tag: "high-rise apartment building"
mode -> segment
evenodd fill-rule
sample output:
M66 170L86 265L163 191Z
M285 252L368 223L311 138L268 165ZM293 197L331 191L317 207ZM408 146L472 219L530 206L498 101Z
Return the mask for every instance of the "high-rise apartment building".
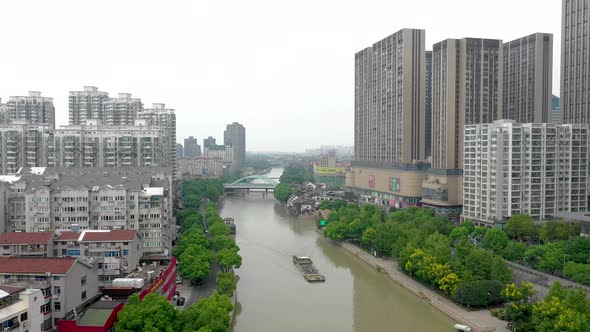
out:
M197 157L201 155L201 151L200 147L197 142L197 139L192 136L188 136L190 137L184 139L184 157L191 158Z
M557 124L561 124L560 98L554 95L552 97L552 102L551 121L549 122Z
M132 98L130 93L119 93L117 98L111 98L106 101L104 108L104 116L103 123L106 125L133 125L135 120L137 119L137 114L143 110L143 105L140 98Z
M51 146L54 139L54 131L47 126L30 125L25 121L14 121L10 124L0 125L0 170L1 174L12 174L18 171L19 168L27 166L33 167L38 166L47 166L47 163L53 151L47 147Z
M425 59L426 63L425 66L426 70L425 85L425 159L429 158L431 155L432 115L432 51L425 51Z
M364 197L369 201L399 208L418 204L421 196L421 183L425 176L428 164L421 163L425 158L425 83L426 71L425 48L425 31L416 29L403 29L355 54L355 154L351 169L347 174L346 186Z
M86 120L103 120L106 105L110 98L109 97L108 93L99 91L97 87L91 86L84 86L82 91L69 91L69 125L77 125L86 124Z
M553 45L553 35L546 33L537 33L503 44L503 111L502 118L525 123L543 123L550 122L551 116Z
M224 145L231 145L233 150L233 154L232 171L238 171L243 169L245 163L246 153L246 143L245 130L244 126L236 122L231 123L233 124L228 124L224 133Z
M176 118L174 109L166 108L165 103L154 103L153 106L137 113L137 119L145 121L146 125L159 127L163 132L164 138L169 145L164 146L164 154L166 159L172 161L176 160ZM138 120L136 123L140 123Z
M590 34L590 0L562 0L561 49L561 71L560 80L561 123L565 124L570 123L590 123L590 73L588 69L590 66L590 40L588 37Z
M29 124L47 126L50 128L55 128L55 109L53 103L53 99L49 97L43 97L39 91L29 91L29 96L11 96L6 106L6 118L4 119L10 122L17 121L27 121Z
M168 152L171 146L170 137L165 130L158 126L152 126L146 125L146 120L137 120L137 125L121 126L109 126L99 125L93 120L88 120L86 125L77 126L73 125L62 127L54 131L54 140L49 142L47 146L48 160L46 164L41 164L37 166L62 167L152 167L156 166L173 167L175 156Z
M210 136L208 137L203 139L203 149L213 146L215 146L217 145L216 140L214 137Z
M455 39L448 39L433 45L432 86L432 167L439 169L462 169L462 154L463 126L467 124L486 123L498 119L502 113L502 40L464 38L459 40Z
M4 103L2 103L2 99L0 97L0 124L6 124L10 122L8 116L8 108L6 104Z
M374 163L409 163L424 160L425 136L425 30L403 29L359 52L355 56L355 161Z
M465 125L465 155L463 197L463 217L484 225L503 223L512 216L518 214L527 214L536 219L540 220L559 212L572 212L587 211L588 155L588 124L572 124L558 125L549 123L539 124L523 124L510 120L499 120L489 124Z

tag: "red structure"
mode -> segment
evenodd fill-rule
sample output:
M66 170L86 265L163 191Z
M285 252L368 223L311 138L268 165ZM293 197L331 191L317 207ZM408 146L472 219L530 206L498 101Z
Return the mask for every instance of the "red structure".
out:
M117 315L124 306L126 301L98 301L88 307L85 313L78 320L64 320L58 321L58 332L106 332L112 329L115 323L118 319ZM177 272L176 268L177 264L177 260L172 258L169 265L161 271L159 275L154 278L152 283L144 288L139 294L140 301L148 294L155 292L166 297L169 302L172 298L176 289L176 281ZM110 313L106 319L104 313L110 309ZM108 289L114 289L113 287Z

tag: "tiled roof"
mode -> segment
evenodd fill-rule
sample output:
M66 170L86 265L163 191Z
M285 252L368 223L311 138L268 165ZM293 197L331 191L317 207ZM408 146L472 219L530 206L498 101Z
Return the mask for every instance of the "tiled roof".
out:
M98 232L86 231L81 241L132 241L136 235L136 231L132 230L112 230L107 232Z
M33 258L11 257L0 257L0 273L37 273L44 274L47 272L55 274L65 274L72 266L76 262L76 258Z
M76 240L79 238L80 234L80 233L69 231L63 231L59 233L59 235L56 240L61 241Z
M53 232L12 232L8 233L0 234L0 244L47 244L51 240L53 236Z

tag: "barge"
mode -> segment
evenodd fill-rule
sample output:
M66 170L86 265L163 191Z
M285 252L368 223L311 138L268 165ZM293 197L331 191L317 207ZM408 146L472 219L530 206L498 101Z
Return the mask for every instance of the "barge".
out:
M325 277L319 273L318 269L314 266L312 261L309 257L303 256L293 256L293 261L300 271L305 279L309 282L325 282Z

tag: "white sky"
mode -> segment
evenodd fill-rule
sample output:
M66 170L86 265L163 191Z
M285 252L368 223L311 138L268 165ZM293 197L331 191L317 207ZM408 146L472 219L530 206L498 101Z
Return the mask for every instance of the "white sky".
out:
M142 99L146 107L157 101L176 109L178 141L190 135L197 137L200 145L203 138L212 135L221 140L226 123L238 121L247 128L247 151L301 151L321 145L352 145L354 120L354 53L403 28L426 29L426 49L442 39L468 37L496 38L508 41L536 32L554 33L553 92L559 94L559 71L561 0L533 0L359 1L323 1L319 0L275 1L246 0L234 1L104 1L29 1L0 1L0 35L2 39L0 50L0 96L5 102L11 95L26 95L28 90L38 90L55 99L57 124L68 124L67 96L69 90L81 90L83 85L93 85L115 97L118 92L128 92Z

